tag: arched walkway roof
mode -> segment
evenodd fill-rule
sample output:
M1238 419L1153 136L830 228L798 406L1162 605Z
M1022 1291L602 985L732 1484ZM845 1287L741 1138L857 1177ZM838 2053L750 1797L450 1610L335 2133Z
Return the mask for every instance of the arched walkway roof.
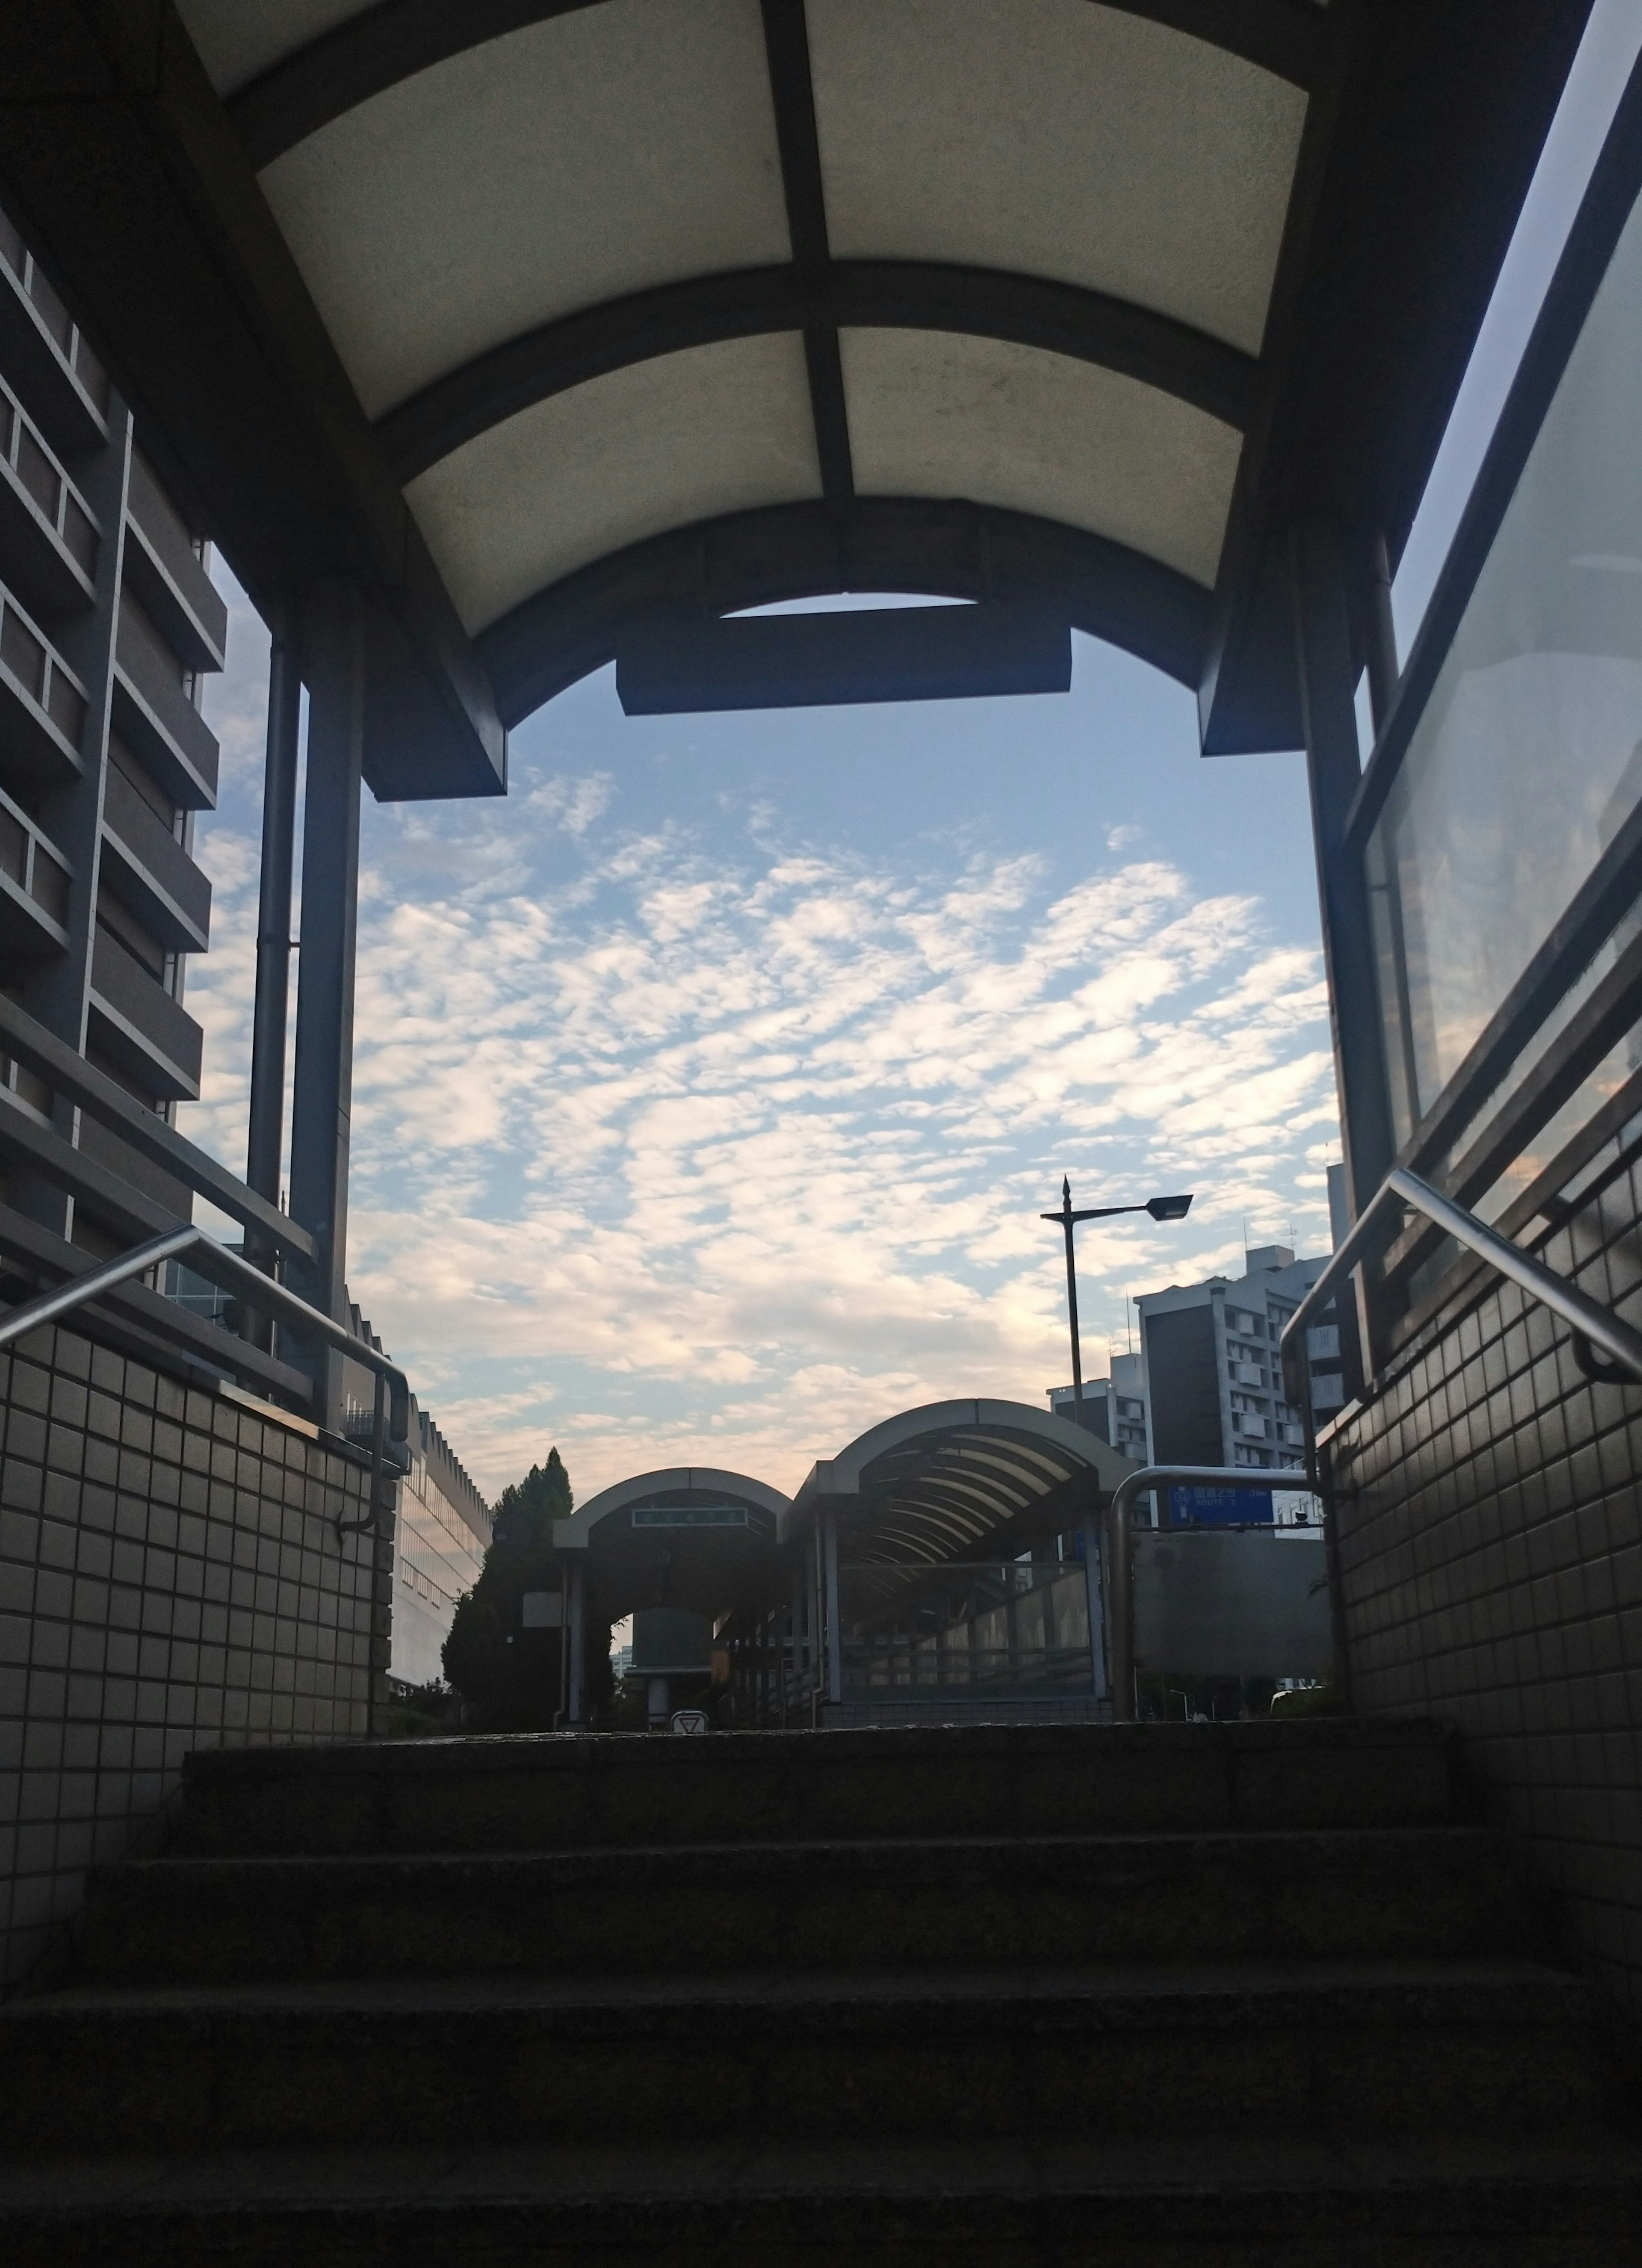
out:
M1208 747L1292 747L1300 739L1287 597L1289 528L1309 514L1400 548L1589 1L1546 0L1499 23L1467 0L174 0L76 1L0 22L0 170L144 417L145 440L265 605L328 572L364 575L378 600L368 773L379 795L495 792L504 777L504 728L659 617L712 617L780 598L850 586L1021 600L1130 648L1198 689Z
M1086 1L606 0L444 11L431 36L429 9L184 0L183 12L258 167L263 190L468 629L491 659L504 717L582 665L590 607L612 644L637 592L661 600L681 533L711 542L724 600L813 588L816 531L861 499L957 500L1014 517L1016 552L1050 548L1082 618L1125 639L1145 631L1102 600L1130 554L1130 613L1206 605L1223 541L1322 26L1308 0L1101 5ZM954 579L937 519L904 521L897 548L869 512L845 535L851 578L944 585ZM1152 654L1182 673L1197 660L1190 640L1152 635ZM1108 559L1084 560L1058 531L1094 538ZM741 517L762 512L750 558Z
M773 1558L779 1523L791 1509L788 1498L750 1476L714 1468L658 1469L630 1477L600 1492L553 1528L556 1552L581 1556L592 1572L601 1611L616 1620L637 1608L671 1606L714 1616L745 1598L761 1598Z
M885 1564L976 1560L1016 1554L1032 1542L1074 1526L1097 1511L1134 1465L1093 1433L1047 1411L1007 1400L946 1401L903 1412L870 1429L836 1457L814 1466L782 1521L784 1543L805 1533L825 1511L837 1519L841 1550L858 1563Z

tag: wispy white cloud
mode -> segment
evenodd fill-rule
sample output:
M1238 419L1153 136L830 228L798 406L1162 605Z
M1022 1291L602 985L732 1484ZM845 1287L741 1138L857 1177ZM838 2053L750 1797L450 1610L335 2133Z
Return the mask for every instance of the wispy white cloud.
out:
M982 1390L1035 1399L1066 1371L1061 1247L1038 1219L1069 1171L1078 1194L1200 1190L1184 1230L1114 1220L1082 1233L1079 1289L1095 1366L1133 1292L1239 1263L1242 1227L1326 1241L1323 1172L1333 1128L1332 1073L1318 956L1275 939L1254 895L1200 895L1180 865L1132 851L1136 829L1107 829L1070 887L1044 858L968 848L910 866L785 836L767 805L716 828L628 820L614 773L520 762L506 803L368 810L360 920L350 1284L482 1485L497 1488L559 1438L581 1495L634 1469L693 1459L748 1469L792 1487L812 1459L906 1403ZM217 890L213 951L189 983L188 1004L207 1027L207 1087L188 1130L240 1163L254 963L260 706L242 685L219 711L229 792L203 850Z

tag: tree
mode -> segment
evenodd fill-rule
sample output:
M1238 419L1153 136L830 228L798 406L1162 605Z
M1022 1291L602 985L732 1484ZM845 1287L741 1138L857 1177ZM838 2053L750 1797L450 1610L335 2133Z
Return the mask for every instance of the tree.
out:
M492 1538L475 1587L459 1597L442 1655L445 1674L480 1728L514 1731L551 1729L560 1700L560 1634L522 1629L522 1600L526 1592L560 1588L552 1548L552 1524L573 1510L573 1493L556 1447L550 1448L546 1465L534 1465L523 1480L504 1489L496 1505Z

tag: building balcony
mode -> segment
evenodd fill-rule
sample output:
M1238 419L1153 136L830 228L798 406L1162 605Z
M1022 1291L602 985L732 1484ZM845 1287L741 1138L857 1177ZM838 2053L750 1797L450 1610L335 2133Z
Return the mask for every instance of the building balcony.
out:
M53 785L68 785L82 775L79 747L88 706L85 690L31 616L8 589L0 585L0 768L11 776Z
M123 557L125 579L160 634L187 667L215 672L225 666L227 608L193 549L189 536L140 457L132 458L128 501L128 534Z
M121 1139L119 1135L87 1113L82 1116L78 1146L83 1157L106 1167L179 1221L193 1219L193 1194L188 1186Z
M0 381L0 554L7 560L7 571L32 605L47 613L84 611L92 605L99 532L95 518L9 387Z
M117 630L113 712L119 732L174 803L186 809L210 809L215 806L219 753L217 741L183 690L175 663L130 607L121 605Z
M66 862L21 808L0 791L0 947L18 957L34 958L66 949L70 874Z
M0 360L22 390L58 452L71 457L106 446L108 436L107 416L110 398L108 376L8 219L0 213Z
M91 1035L97 1046L129 1077L138 1093L159 1100L197 1100L203 1037L200 1027L141 963L100 925L94 937L90 1005Z
M210 881L119 768L111 762L106 775L101 880L145 930L169 951L202 952L208 945L211 892Z

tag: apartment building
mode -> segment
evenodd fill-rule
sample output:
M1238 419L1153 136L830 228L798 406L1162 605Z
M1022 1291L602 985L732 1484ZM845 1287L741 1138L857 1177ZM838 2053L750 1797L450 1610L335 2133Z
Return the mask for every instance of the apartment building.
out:
M1328 1265L1325 1257L1298 1259L1290 1248L1274 1245L1248 1251L1241 1278L1216 1277L1189 1286L1174 1286L1138 1298L1150 1426L1150 1454L1153 1462L1266 1470L1304 1463L1303 1413L1286 1400L1278 1353L1283 1331L1305 1294ZM1329 1324L1307 1332L1312 1407L1319 1418L1342 1407L1344 1388L1337 1327Z
M21 234L0 209L0 984L11 998L148 1109L166 1117L199 1093L202 1034L184 1006L188 959L208 946L211 887L192 856L195 814L215 804L219 749L199 707L205 677L224 666L226 610L209 576L209 548L143 454L143 432ZM131 1241L112 1189L107 1218L85 1189L71 1197L31 1167L26 1129L33 1123L76 1137L75 1114L35 1071L0 1056L0 1076L16 1113L0 1201L13 1217L13 1248L44 1236L102 1253ZM88 1116L77 1128L80 1152L182 1218L189 1215L189 1192Z
M1090 1426L1102 1440L1135 1462L1145 1462L1148 1452L1148 1411L1141 1356L1136 1352L1110 1357L1108 1375L1084 1381L1082 1417L1079 1419L1077 1391L1071 1385L1048 1389L1048 1400L1052 1413Z

